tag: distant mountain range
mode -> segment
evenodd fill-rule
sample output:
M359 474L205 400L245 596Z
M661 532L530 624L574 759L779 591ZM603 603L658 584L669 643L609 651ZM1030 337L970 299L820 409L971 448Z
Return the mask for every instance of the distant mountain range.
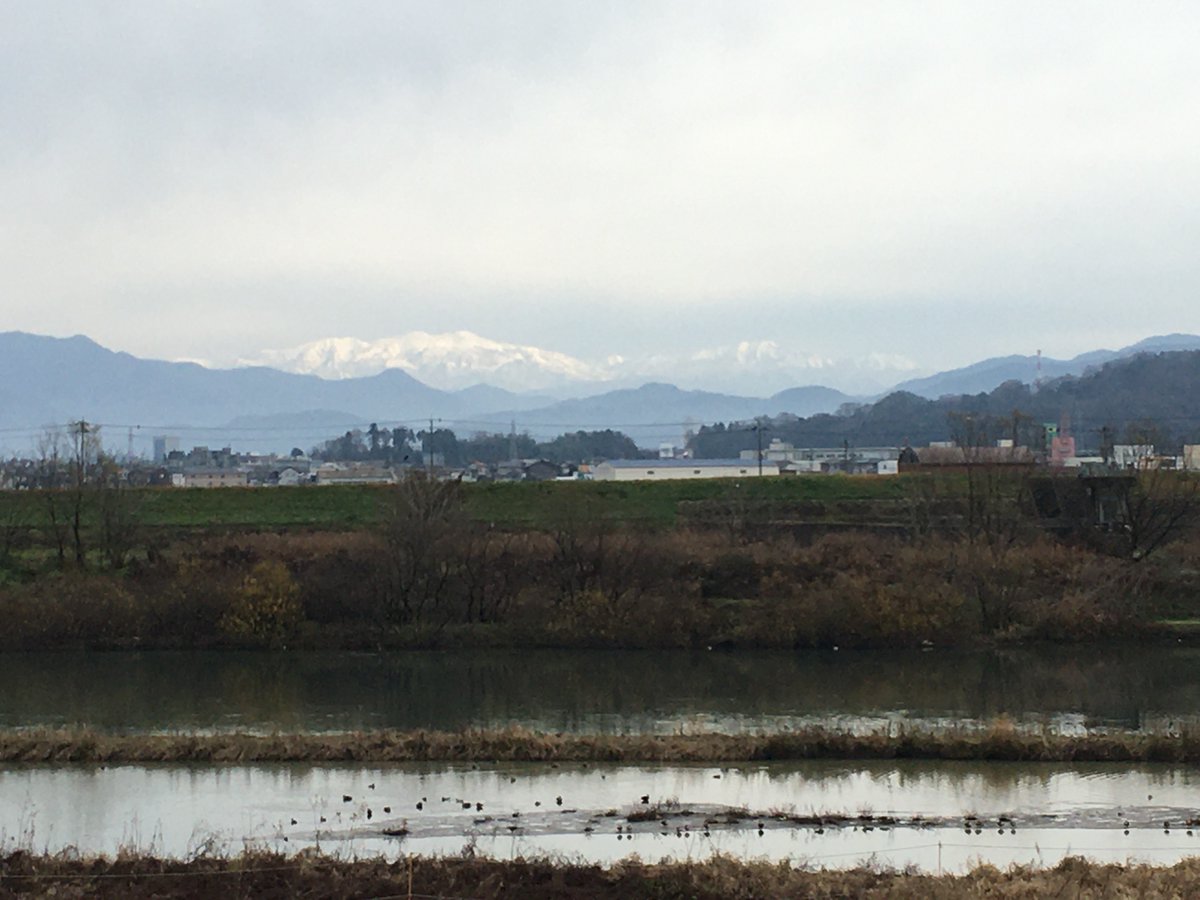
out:
M872 353L857 359L834 359L782 346L774 341L742 341L733 345L692 352L664 352L634 359L612 355L590 362L557 351L496 341L466 331L438 334L417 331L371 342L350 338L327 338L285 350L265 351L241 365L266 366L292 373L317 375L325 379L363 378L391 370L402 370L428 386L454 391L482 383L520 394L539 392L564 400L635 388L650 383L685 384L704 393L751 397L773 396L798 384L836 385L851 395L880 396L897 389L934 399L942 395L985 392L1010 379L1029 383L1083 372L1089 366L1139 353L1200 348L1200 336L1181 334L1153 337L1122 349L1092 351L1067 360L1041 357L1016 355L992 358L958 369L916 377L917 364L900 356Z
M1048 422L1076 440L1077 451L1098 455L1103 442L1151 444L1163 452L1178 452L1182 445L1200 441L1200 350L1172 350L1154 353L1147 352L1109 360L1081 375L1068 375L1047 381L1038 389L1011 379L988 392L947 395L935 400L898 390L875 402L834 415L819 414L803 419L776 419L764 424L769 435L799 447L853 447L909 445L919 449L932 441L967 440L986 447L1002 437L1033 448L1044 444L1044 427ZM707 427L700 432L690 446L699 457L727 457L755 447L757 436L745 428Z
M639 386L649 382L687 383L692 389L759 397L802 384L817 382L871 394L919 371L915 363L900 356L875 353L852 359L834 359L783 346L771 340L751 341L687 352L663 352L632 358L612 354L591 362L560 352L532 346L500 342L465 331L437 334L418 331L370 342L351 338L327 338L288 349L264 351L253 358L240 361L241 365L266 366L298 374L313 374L329 379L366 377L391 369L401 370L430 386L452 391L482 382L519 393L539 391L555 394L561 399Z
M1085 353L1068 360L1060 360L1047 357L1039 357L1016 355L992 358L961 368L902 382L894 388L932 399L950 395L972 394L989 392L1004 382L1013 380L1032 385L1036 380L1048 381L1062 376L1083 374L1089 367L1138 354L1200 349L1200 335L1172 334L1148 338L1118 350L1098 350Z
M453 392L430 388L399 369L388 370L372 377L334 381L265 368L211 369L192 363L147 360L108 350L83 336L62 339L12 332L0 334L0 445L12 452L26 450L43 426L84 418L107 425L106 439L119 444L132 428L140 449L147 447L153 432L179 435L184 445L232 445L241 449L286 450L295 445L307 449L316 442L373 419L395 421L439 417L456 418L500 409L518 410L551 402L545 395L521 395L484 385Z
M515 420L536 439L545 440L567 431L611 428L624 432L645 448L668 442L682 447L686 434L709 422L753 419L759 416L784 414L807 416L836 409L854 398L833 389L817 386L793 388L765 398L746 397L699 391L685 391L671 384L650 383L637 388L617 390L589 397L564 401L546 407L518 412L512 411L481 417L481 426L495 425L500 431L508 421Z
M152 434L176 434L183 445L233 446L242 450L307 449L324 440L372 421L418 427L432 417L463 435L478 431L507 431L513 426L543 440L568 431L610 428L624 431L644 446L681 442L685 433L703 424L781 415L803 417L835 411L844 404L861 404L883 394L855 395L811 384L760 395L683 389L661 381L625 386L579 380L566 400L568 381L546 382L555 389L529 393L483 383L486 372L531 366L545 372L560 364L583 378L593 370L576 367L551 353L497 344L479 373L470 371L461 352L478 346L471 335L439 356L427 350L418 359L454 375L464 386L452 390L429 386L398 366L385 367L374 374L332 379L258 366L214 370L194 363L148 360L105 349L87 337L53 338L18 332L0 333L0 451L27 453L43 426L84 418L104 424L108 445L122 448L132 438L135 452L148 450ZM1036 358L1015 356L988 360L963 368L901 383L902 389L924 397L985 392L1013 378L1030 384L1037 375ZM1200 348L1198 335L1170 335L1148 339L1117 351L1100 350L1065 361L1042 359L1042 377L1081 373L1090 366L1144 352ZM768 365L774 351L757 344L740 355L750 370ZM802 371L810 375L821 370L815 363Z

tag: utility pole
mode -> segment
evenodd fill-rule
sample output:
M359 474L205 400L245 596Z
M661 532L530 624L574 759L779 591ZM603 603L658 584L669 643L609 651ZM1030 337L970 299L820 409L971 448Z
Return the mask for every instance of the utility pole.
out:
M428 443L429 449L427 473L432 474L434 466L434 425L435 421L440 423L442 419L436 419L431 416L429 420Z
M69 423L74 436L74 451L75 455L70 515L70 523L74 546L75 564L82 569L85 559L85 552L82 537L82 512L84 501L84 490L87 483L87 473L88 435L94 428L82 418L76 422Z
M86 457L88 441L87 436L94 428L82 418L80 420L70 423L70 428L73 433L76 469L76 477L77 483L82 483L85 474L87 463Z
M1114 453L1113 429L1110 426L1106 425L1100 429L1101 439L1101 454L1104 465L1108 466L1112 464Z
M757 423L755 427L757 438L757 449L758 471L758 476L761 477L763 473L763 461L762 438L762 427L761 423Z

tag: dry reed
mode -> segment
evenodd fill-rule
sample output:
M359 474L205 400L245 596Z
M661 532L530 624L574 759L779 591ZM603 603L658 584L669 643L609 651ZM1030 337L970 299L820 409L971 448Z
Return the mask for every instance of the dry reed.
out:
M495 898L519 896L533 900L579 896L595 899L638 897L740 900L763 897L878 898L1024 898L1040 896L1090 898L1183 897L1200 895L1200 859L1185 860L1169 867L1105 865L1070 857L1051 869L979 867L964 875L932 875L864 868L839 871L809 870L785 863L745 862L721 856L704 862L646 863L632 859L607 867L542 859L501 861L473 857L338 860L311 851L294 856L254 851L235 858L208 857L181 861L125 854L114 859L34 855L18 852L0 857L0 897L142 897L181 898L223 896L352 898L365 896Z
M283 762L364 763L407 762L484 762L489 761L659 763L783 761L810 759L897 759L1066 762L1200 762L1200 733L1160 734L1121 732L1069 736L1021 730L1002 721L987 729L899 730L860 734L813 728L778 733L738 734L606 735L540 733L519 728L497 730L271 734L115 734L86 729L23 729L0 731L0 763L143 763L202 762L224 764Z

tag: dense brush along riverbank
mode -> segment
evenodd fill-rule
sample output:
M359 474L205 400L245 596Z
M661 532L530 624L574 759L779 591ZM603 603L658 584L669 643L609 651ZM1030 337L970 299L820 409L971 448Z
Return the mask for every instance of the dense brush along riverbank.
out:
M0 650L196 648L349 649L479 647L645 648L887 648L1180 637L1200 612L1200 541L1178 541L1148 558L1130 559L1085 544L1065 542L1038 531L998 546L960 536L901 537L863 533L827 534L809 542L782 531L746 539L715 530L648 532L626 529L501 532L462 525L418 541L410 532L286 533L196 537L160 542L148 555L130 558L121 566L63 564L31 551L0 569Z

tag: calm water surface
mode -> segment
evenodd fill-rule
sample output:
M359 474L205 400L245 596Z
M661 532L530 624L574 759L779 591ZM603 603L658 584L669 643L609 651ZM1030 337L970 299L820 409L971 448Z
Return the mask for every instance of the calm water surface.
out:
M0 653L0 727L76 724L123 731L334 731L373 728L459 728L517 725L550 731L613 732L739 731L821 724L865 731L903 722L929 725L980 724L1004 714L1031 726L1072 732L1094 727L1161 729L1195 721L1200 708L1200 651L1189 647L1091 646L1001 651L872 653L577 652L537 651L276 654L220 652L77 653Z
M205 849L233 853L247 846L293 851L316 845L333 854L458 854L466 845L498 857L552 853L605 863L637 852L643 858L701 858L716 852L833 866L870 862L955 871L977 860L1049 865L1072 853L1109 861L1142 860L1166 863L1200 852L1200 828L1189 834L1186 822L1200 815L1200 774L1181 768L958 763L856 764L814 762L735 767L498 765L452 766L16 767L0 771L0 848L113 853L123 847L184 858ZM796 813L877 817L869 828L853 821L820 829L785 819ZM629 816L647 808L643 796L660 808L653 820L629 822ZM879 824L880 816L895 816L897 823ZM383 834L403 827L403 838Z

